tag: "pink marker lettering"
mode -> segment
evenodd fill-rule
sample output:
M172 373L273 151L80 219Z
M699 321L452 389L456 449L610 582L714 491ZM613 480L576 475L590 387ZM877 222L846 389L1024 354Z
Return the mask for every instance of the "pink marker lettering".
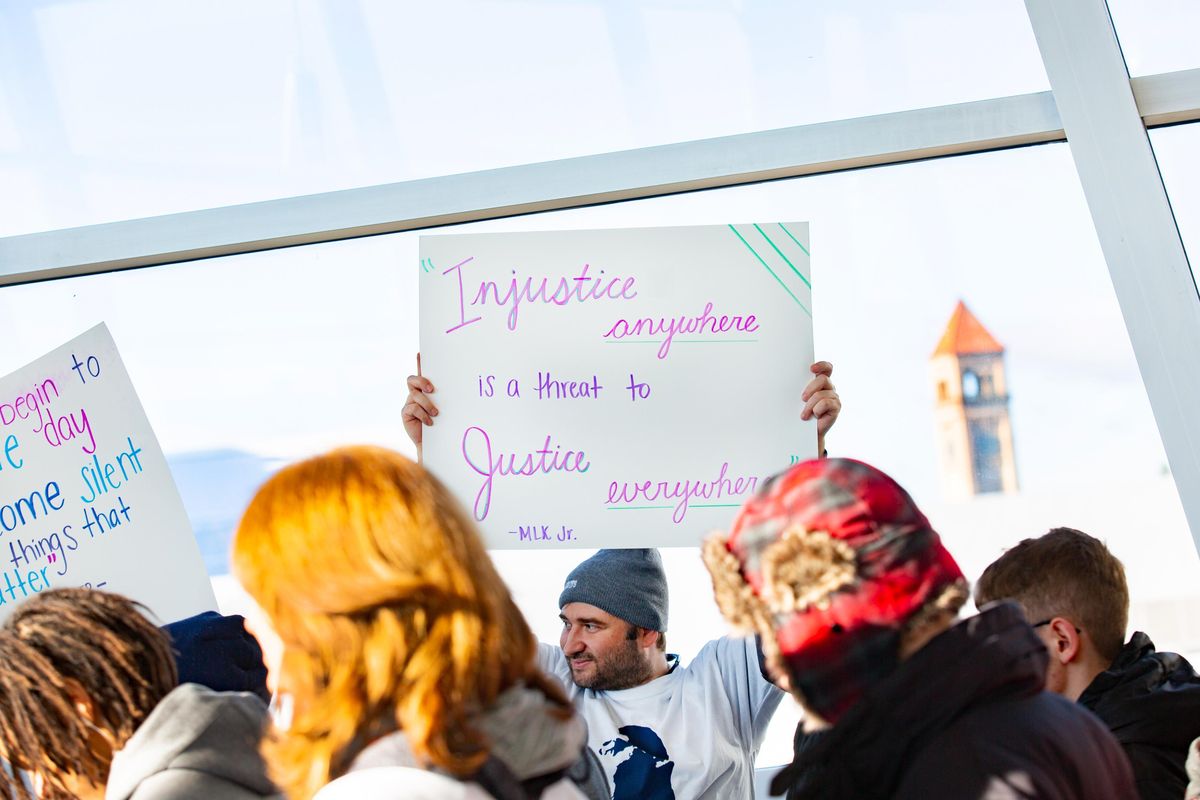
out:
M574 473L585 473L590 467L584 451L562 450L562 445L551 446L552 437L547 434L543 447L523 454L513 453L493 453L492 442L486 430L478 426L470 426L464 432L461 443L461 451L464 459L470 468L484 478L474 501L473 512L476 520L483 521L489 513L493 493L494 481L497 476L528 477L556 472Z

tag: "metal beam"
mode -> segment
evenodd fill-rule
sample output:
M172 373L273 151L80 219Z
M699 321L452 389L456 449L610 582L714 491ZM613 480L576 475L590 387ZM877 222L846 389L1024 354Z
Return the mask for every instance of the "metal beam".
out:
M4 238L0 238L0 286L241 253L705 189L1060 140L1064 137L1050 93L1034 94L797 127L299 197Z
M1172 119L1169 97L1196 97L1191 81L1197 70L1142 84L1142 107L1139 111L1105 0L1026 0L1026 5L1106 261L1193 538L1200 550L1200 413L1200 297L1141 115Z
M1065 136L1052 94L1044 92L506 168L68 229L0 238L0 286L135 268L612 202L995 150L1064 140ZM1148 118L1166 124L1200 117L1200 70L1138 78L1133 83Z
M1200 68L1165 74L1132 78L1131 83L1138 111L1147 127L1157 127L1200 120Z

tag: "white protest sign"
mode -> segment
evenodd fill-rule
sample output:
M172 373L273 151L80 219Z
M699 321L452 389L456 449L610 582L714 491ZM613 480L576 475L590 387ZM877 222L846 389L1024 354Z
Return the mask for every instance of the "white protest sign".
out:
M811 273L807 223L760 224L421 237L420 320L423 373L433 382L440 414L424 434L424 464L446 483L479 522L489 547L615 547L696 545L710 531L726 527L741 504L769 477L795 461L816 456L816 426L799 418L813 354Z
M48 588L87 586L124 594L146 605L164 623L217 607L191 527L166 462L106 326L101 324L0 381L0 618L9 615L22 600Z

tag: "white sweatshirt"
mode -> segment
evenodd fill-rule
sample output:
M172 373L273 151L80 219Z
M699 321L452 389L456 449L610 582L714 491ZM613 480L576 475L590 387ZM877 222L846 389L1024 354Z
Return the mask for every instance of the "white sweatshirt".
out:
M668 656L672 672L641 686L617 691L597 691L575 687L561 647L539 644L539 664L544 671L562 681L589 727L588 743L607 770L614 800L733 800L752 798L754 763L766 728L784 693L762 676L753 639L722 638L708 643L687 667L679 667L677 656Z

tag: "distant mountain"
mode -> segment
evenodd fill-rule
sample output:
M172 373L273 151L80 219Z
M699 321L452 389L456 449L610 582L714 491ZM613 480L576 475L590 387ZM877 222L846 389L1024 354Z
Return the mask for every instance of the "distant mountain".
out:
M263 457L246 451L225 449L206 451L196 451L167 455L167 461L180 493L210 575L228 574L229 570L228 556L232 535L244 509L261 483L283 464L282 460Z

